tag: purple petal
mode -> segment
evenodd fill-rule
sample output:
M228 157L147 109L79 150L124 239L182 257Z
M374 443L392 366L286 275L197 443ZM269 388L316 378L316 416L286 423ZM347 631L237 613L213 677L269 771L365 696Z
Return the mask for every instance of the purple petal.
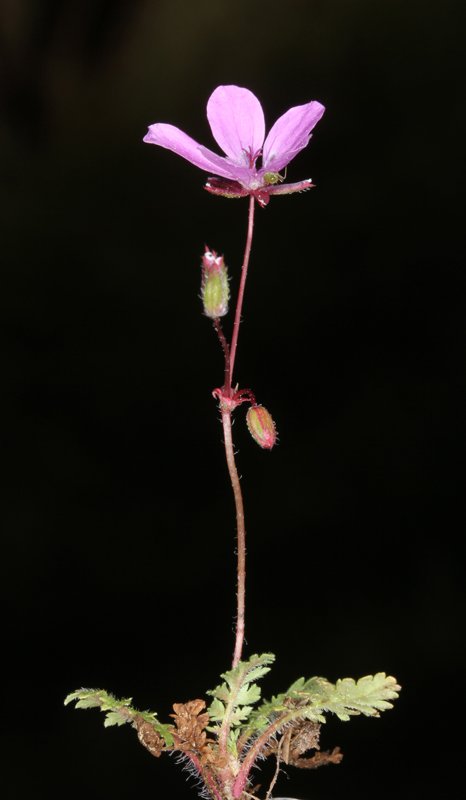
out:
M325 107L315 100L307 104L291 108L276 121L269 133L264 144L263 153L263 164L262 169L277 172L287 165L309 142L311 131L323 115Z
M225 153L238 164L249 167L253 166L250 159L255 157L262 148L265 132L265 124L263 111L260 103L253 93L247 89L231 85L217 87L211 95L207 104L207 115L214 138Z
M161 123L157 123L150 126L143 142L155 144L170 150L184 158L194 165L207 172L216 174L228 178L232 177L231 170L225 159L212 152L198 143L178 128L169 124Z
M232 180L237 181L247 187L256 176L256 170L245 166L241 166L231 162L230 158L220 156L201 146L200 150L209 158L211 165L211 171L216 174L231 178ZM219 172L220 168L225 172ZM228 170L228 175L224 174Z

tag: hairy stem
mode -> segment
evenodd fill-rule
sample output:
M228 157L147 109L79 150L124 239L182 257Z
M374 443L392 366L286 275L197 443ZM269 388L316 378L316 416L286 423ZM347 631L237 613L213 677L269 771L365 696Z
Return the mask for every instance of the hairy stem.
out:
M240 483L235 461L232 437L231 418L231 411L227 409L222 409L222 420L226 458L235 501L237 530L237 608L235 644L232 668L236 667L241 659L244 638L245 624L245 593L246 559L245 530L244 507Z
M230 348L225 336L222 326L220 318L215 318L213 321L214 328L216 332L223 350L224 356L224 388L227 389L227 386L231 391L230 370Z
M244 253L241 278L236 308L230 352L230 389L233 375L241 317L244 294L253 237L254 223L255 197L251 195L249 201L248 226L246 244Z
M237 529L237 606L235 643L232 667L236 667L241 659L245 628L245 580L246 570L245 566L246 558L244 507L240 483L236 467L232 437L232 429L231 416L234 405L224 402L221 406L222 420L226 458L235 501ZM224 397L234 401L232 381L246 281L253 237L255 200L251 194L249 205L247 234L233 327L231 346L227 341L223 332L220 319L214 319L214 326L224 353L224 384L223 389Z
M287 713L283 711L274 721L270 723L266 730L255 739L243 760L239 771L237 775L233 789L233 797L239 799L247 783L249 773L257 760L260 756L265 745L271 740L273 736L282 731L286 724L299 716L295 709Z
M279 775L280 769L280 764L281 750L283 739L280 739L277 746L276 761L276 765L275 772L266 794L265 800L270 800L271 794L274 787L277 781Z
M222 796L216 786L214 781L212 777L206 769L202 770L201 764L197 756L192 753L186 755L193 765L199 776L203 779L211 794L215 800L222 800Z
M241 658L244 639L245 625L245 593L246 557L244 507L238 473L236 468L232 438L231 423L231 411L222 411L222 419L226 457L235 500L237 525L237 608L235 645L232 665L233 669L239 662ZM249 201L248 221L247 234L233 328L231 344L228 355L225 359L225 375L228 381L225 387L231 397L233 375L247 274L252 244L254 225L255 197L251 195Z

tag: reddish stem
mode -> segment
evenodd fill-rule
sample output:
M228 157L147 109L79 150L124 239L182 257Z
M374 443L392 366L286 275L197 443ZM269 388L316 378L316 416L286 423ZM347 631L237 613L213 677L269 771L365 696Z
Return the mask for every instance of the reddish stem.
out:
M207 771L202 769L201 764L197 756L193 752L186 755L193 765L200 776L204 781L206 785L209 789L215 800L222 800L222 797L214 782L212 778Z
M253 743L242 763L239 771L236 777L232 793L235 800L241 797L247 783L249 774L260 754L263 747L282 726L280 719L267 728L265 732L258 737Z
M214 318L213 324L223 350L225 362L224 373L224 389L231 389L230 370L230 348L223 331L220 318ZM228 392L230 396L231 390Z
M245 591L246 569L246 554L244 508L240 483L235 461L231 427L231 411L222 411L222 419L226 457L235 500L237 527L237 607L235 644L232 667L236 667L241 659L245 630ZM247 274L252 244L254 225L255 197L251 195L249 199L248 225L241 277L236 307L231 344L225 366L225 375L228 375L228 383L225 387L231 396L233 375Z
M230 352L230 389L233 374L241 317L244 294L253 235L254 223L255 197L251 195L249 201L248 226L246 243L243 261L241 278L236 308Z
M235 644L232 668L236 667L241 659L245 628L245 595L246 561L245 529L244 508L239 476L236 467L232 437L231 420L231 410L222 410L222 420L224 435L224 441L227 463L234 495L236 511L237 533L237 607Z
M232 667L236 667L241 659L245 629L245 594L246 556L244 508L239 476L236 467L232 434L231 413L234 405L228 407L226 403L220 403L221 407L225 450L227 463L235 501L237 529L237 606L235 644ZM225 361L223 394L226 398L233 399L232 379L240 326L246 281L253 237L254 223L255 197L250 195L247 234L233 328L231 345L229 346L222 329L220 319L214 319L214 326L222 347Z

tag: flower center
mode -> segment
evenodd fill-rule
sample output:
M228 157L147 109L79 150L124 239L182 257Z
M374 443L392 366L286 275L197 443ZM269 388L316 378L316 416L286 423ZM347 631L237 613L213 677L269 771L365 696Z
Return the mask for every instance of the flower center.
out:
M254 152L251 147L247 148L248 149L243 149L244 159L246 164L248 168L253 169L255 168L255 164L257 159L262 153L262 149L257 150L259 151Z

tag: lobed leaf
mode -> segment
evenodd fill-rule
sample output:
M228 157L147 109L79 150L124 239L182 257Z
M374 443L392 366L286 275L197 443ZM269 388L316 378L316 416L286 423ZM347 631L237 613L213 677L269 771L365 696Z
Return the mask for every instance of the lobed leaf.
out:
M340 679L334 684L321 677L315 677L308 679L300 678L293 683L286 692L282 693L263 703L252 711L241 733L242 741L247 741L251 736L271 728L279 730L289 723L299 720L308 720L319 723L325 723L325 713L331 712L343 721L348 721L351 716L362 714L375 717L382 711L393 707L392 700L396 700L400 688L394 678L382 672L372 676L365 676L357 681L351 678Z
M104 722L104 727L109 727L117 725L117 726L121 726L125 724L129 721L127 716L120 710L114 711L109 711L106 715Z
M99 707L105 714L104 727L119 726L129 723L137 727L137 723L142 720L150 724L153 728L164 740L166 747L172 747L174 742L171 725L165 725L159 722L155 713L150 711L140 711L132 706L132 698L123 698L119 699L102 689L87 689L83 688L69 694L65 699L64 704L67 705L72 702L76 702L75 708L85 709Z
M393 708L392 700L397 699L400 688L395 678L381 672L373 676L369 675L361 678L356 682L353 678L338 679L328 699L326 709L336 714L340 719L347 721L351 715L363 714L367 716L380 716L379 712Z
M267 653L260 655L252 655L247 661L241 662L233 669L222 674L223 683L207 693L214 698L208 710L211 721L227 724L229 727L241 725L248 717L253 709L253 705L260 700L260 688L255 682L271 670L269 666L275 659L273 654ZM218 730L218 726L216 726L210 730Z

